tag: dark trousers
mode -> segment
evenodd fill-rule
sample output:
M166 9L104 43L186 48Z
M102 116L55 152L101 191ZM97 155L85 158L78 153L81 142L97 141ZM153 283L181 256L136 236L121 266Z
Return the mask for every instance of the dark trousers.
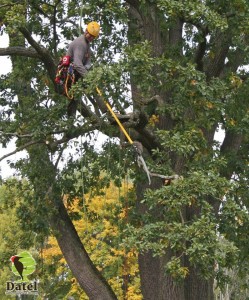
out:
M95 92L94 95L88 97L88 95L85 95L90 99L91 99L92 104L93 104L99 108L102 114L107 112L107 108L102 98L96 93ZM81 100L76 100L78 99L73 98L68 105L67 110L68 116L70 117L74 117L76 114L76 112ZM81 77L77 71L76 70L74 71L75 75L75 82L73 83L76 83ZM69 87L68 85L68 91L71 87L71 83Z

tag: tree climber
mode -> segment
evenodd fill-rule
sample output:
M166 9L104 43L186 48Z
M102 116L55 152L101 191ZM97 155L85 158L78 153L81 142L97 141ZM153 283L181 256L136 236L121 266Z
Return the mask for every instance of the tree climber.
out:
M88 72L91 67L91 55L90 44L93 40L99 36L100 26L97 22L93 21L87 24L87 26L84 33L73 41L70 44L67 51L66 56L63 57L59 64L55 81L60 84L61 76L60 70L62 70L64 65L68 75L64 75L63 82L65 91L64 93L70 100L68 107L68 116L74 116L76 112L78 104L78 101L72 97L68 97L68 91L71 87L71 84L77 82L80 78L84 78ZM107 109L102 99L98 95L94 95L94 98L101 112L104 113L108 110ZM67 82L65 76L69 76L71 71L74 77L73 82ZM72 70L70 70L70 64L72 64Z

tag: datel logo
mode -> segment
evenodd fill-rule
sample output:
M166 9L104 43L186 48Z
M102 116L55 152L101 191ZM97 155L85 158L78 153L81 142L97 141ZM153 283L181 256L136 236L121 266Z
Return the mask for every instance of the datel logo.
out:
M32 282L26 277L31 274L35 271L36 267L36 263L34 259L30 253L26 251L24 251L20 253L11 257L10 259L12 263L11 269L14 274L19 277L19 280L15 281L7 281L6 284L6 294L16 294L14 295L21 294L38 295L38 282L36 281L32 281Z

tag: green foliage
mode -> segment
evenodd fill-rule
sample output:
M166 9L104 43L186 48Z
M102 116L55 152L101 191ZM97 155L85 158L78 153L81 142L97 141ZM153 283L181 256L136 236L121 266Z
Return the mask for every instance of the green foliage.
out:
M149 42L146 41L139 44L136 44L132 46L127 47L125 51L125 57L124 57L126 65L127 71L129 71L130 75L137 83L137 88L141 91L141 95L144 96L151 90L155 83L155 76L152 71L154 67L156 62L152 55L152 48Z
M185 278L188 274L189 273L188 268L184 267L181 266L181 262L179 257L175 257L173 256L171 260L167 265L166 268L166 272L170 273L175 280L178 281L179 281Z
M8 26L7 30L9 34L13 34L17 31L18 27L23 26L26 22L25 17L26 9L25 5L17 4L16 5L12 5L10 9L7 10L5 16L5 20L8 24Z
M162 144L164 147L176 152L177 153L181 155L186 156L190 155L202 149L205 149L205 140L201 131L198 131L194 129L190 130L185 130L181 133L178 129L175 133L172 131L168 132L164 131L158 131L158 135L162 140Z
M207 25L214 29L218 28L222 30L227 29L227 22L226 18L221 15L213 9L206 4L207 1L199 2L201 1L187 1L183 2L168 0L162 0L158 2L158 6L160 10L167 14L167 16L175 18L177 16L183 16L188 19L198 22L201 18L203 21L203 26Z
M28 196L29 192L28 190L24 190L20 191L20 186L22 185L28 187L27 182L22 183L14 179L10 179L1 185L0 195L1 203L0 203L2 218L2 238L5 240L1 243L3 251L9 251L8 253L12 256L20 249L30 248L30 243L35 237L35 233L30 231L26 232L19 230L16 235L17 228L20 228L21 224L17 217L19 207L24 200L24 198ZM1 257L1 261L6 263L9 259L9 257L5 257L2 253ZM24 220L27 222L27 219ZM8 224L8 226L5 225Z
M184 180L178 180L173 184L162 188L155 191L147 190L144 201L149 209L148 213L141 219L143 226L135 227L129 224L126 230L127 235L125 239L125 243L136 247L142 251L153 250L154 255L163 255L170 248L175 254L168 263L166 270L175 278L185 278L188 274L188 267L180 264L182 255L187 255L191 265L198 266L200 274L207 278L214 275L213 263L217 262L221 266L225 265L228 266L228 261L235 262L238 257L239 248L234 245L230 238L226 239L229 246L225 247L221 247L221 242L217 237L217 224L218 220L212 211L211 199L215 199L221 202L224 194L229 187L229 182L210 171L206 173L200 171L187 174ZM196 211L196 216L190 219L185 220L183 213L185 205L187 208L187 215L192 211ZM227 208L233 219L234 221L234 215L232 209ZM160 210L160 216L157 212L157 221L153 216L158 209Z
M35 232L29 231L22 231L20 221L17 217L18 206L23 202L25 195L21 195L19 188L21 183L15 179L10 179L2 184L0 188L0 246L0 256L1 264L0 262L1 270L0 291L1 299L10 299L10 296L5 295L6 282L11 280L18 281L20 277L13 267L10 258L18 253L21 257L26 257L29 262L29 268L24 270L23 276L30 275L28 279L29 280L36 278L37 274L35 271L35 267L33 258L31 258L29 252L36 259L38 255L38 250L40 246L40 238ZM26 253L28 249L29 253ZM22 182L27 185L27 183ZM24 263L26 264L26 259ZM12 272L16 274L15 276ZM40 268L39 264L38 268Z

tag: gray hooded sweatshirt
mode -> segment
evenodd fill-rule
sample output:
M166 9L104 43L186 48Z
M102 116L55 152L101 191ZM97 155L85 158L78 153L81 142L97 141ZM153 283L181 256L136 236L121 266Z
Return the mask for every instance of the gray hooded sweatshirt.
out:
M81 36L77 38L73 41L70 44L66 55L68 55L72 58L74 65L75 70L83 77L86 75L88 69L90 68L91 62L90 56L91 56L90 46L84 35L81 35Z

